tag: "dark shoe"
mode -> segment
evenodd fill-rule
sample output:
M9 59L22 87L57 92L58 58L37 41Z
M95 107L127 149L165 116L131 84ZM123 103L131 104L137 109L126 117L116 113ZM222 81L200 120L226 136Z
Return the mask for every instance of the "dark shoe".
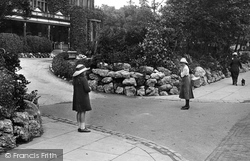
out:
M191 107L189 106L184 106L180 109L183 110L187 110Z
M78 132L85 133L92 132L88 129L86 128L84 129L80 129L79 127Z

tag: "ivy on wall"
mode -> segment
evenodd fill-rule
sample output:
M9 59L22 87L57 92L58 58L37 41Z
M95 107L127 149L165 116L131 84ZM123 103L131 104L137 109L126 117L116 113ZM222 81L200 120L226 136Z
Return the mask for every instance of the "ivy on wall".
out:
M103 14L100 10L95 9L81 8L83 7L73 6L75 7L71 7L70 11L71 23L71 36L70 34L71 40L71 50L75 50L79 52L80 53L85 54L92 49L92 42L90 42L90 19L93 19L102 20Z

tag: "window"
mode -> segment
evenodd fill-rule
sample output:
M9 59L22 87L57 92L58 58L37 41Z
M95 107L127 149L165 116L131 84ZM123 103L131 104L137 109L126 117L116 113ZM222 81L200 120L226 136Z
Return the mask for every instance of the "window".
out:
M48 11L48 6L46 0L30 0L31 4L32 4L32 8L34 9L38 7L39 8L43 11L46 12Z

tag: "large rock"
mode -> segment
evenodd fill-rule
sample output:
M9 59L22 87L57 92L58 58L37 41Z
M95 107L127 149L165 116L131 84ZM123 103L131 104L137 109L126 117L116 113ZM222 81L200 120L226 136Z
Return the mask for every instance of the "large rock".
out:
M202 84L201 78L200 77L196 77L199 79L192 80L192 83L195 88L197 88L201 86Z
M158 94L160 94L160 96L168 96L168 93L166 91L162 91Z
M130 72L123 70L119 70L121 71L115 71L117 72L111 71L106 75L113 78L130 78Z
M170 76L171 75L171 71L163 67L159 67L156 69L160 72L164 73L165 76Z
M206 75L206 71L201 67L199 66L195 68L194 71L194 75L197 77L204 77Z
M172 84L172 81L171 76L165 76L165 77L159 80L158 83L161 87L163 85L166 84Z
M178 95L179 93L179 91L177 87L176 86L172 86L174 87L169 91L169 94L174 95Z
M208 80L206 76L202 77L201 78L201 85L204 86L208 84Z
M151 79L158 79L156 80L161 79L165 76L165 74L161 72L156 72L158 73L153 73L149 76L151 76Z
M101 77L99 75L92 73L90 73L89 76L90 79L93 80L97 80L97 81L101 80Z
M159 91L164 91L168 92L174 87L170 84L165 84L159 87Z
M123 70L128 71L130 71L131 67L131 65L127 63L114 63L113 68L115 71Z
M126 86L124 90L125 95L128 96L135 96L136 94L136 88L133 86Z
M114 88L113 83L108 83L110 84L106 84L103 86L105 93L114 93Z
M151 96L159 96L158 89L159 88L152 87L148 87L146 91L146 95Z
M146 92L145 94L145 86L140 86L140 87L137 91L137 96L145 96Z
M97 80L88 80L88 83L90 87L93 91L97 90L98 82Z
M180 85L180 80L174 80L173 83L173 85L179 87Z
M0 120L0 132L4 133L13 134L13 126L12 121L8 119L3 119L5 120Z
M112 82L113 81L112 77L106 77L102 79L102 82L106 84Z
M137 86L137 84L135 78L126 78L128 79L124 79L122 83L124 85L129 86L134 85L132 86Z
M122 78L130 78L130 72L123 70L119 70L121 71L116 71L121 74Z
M137 79L140 78L144 76L142 73L136 72L130 72L130 76Z
M157 82L157 80L155 79L149 79L146 81L146 85L150 87L154 87Z
M108 76L109 70L105 69L92 69L92 71L93 73L103 77L107 77Z
M171 79L175 80L179 80L180 78L181 77L175 74L172 74L171 77Z
M104 92L104 87L102 85L98 85L96 89L98 92Z
M115 93L119 94L123 94L124 93L124 89L125 88L121 87L118 86L115 91Z
M144 74L149 74L149 75L153 73L154 72L154 68L153 67L145 66L141 66L139 69L140 72Z

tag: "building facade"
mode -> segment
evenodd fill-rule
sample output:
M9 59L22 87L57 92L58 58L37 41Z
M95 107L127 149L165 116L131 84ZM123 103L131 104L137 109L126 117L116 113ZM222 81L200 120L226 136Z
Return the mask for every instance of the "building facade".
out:
M46 37L51 40L54 44L54 48L69 48L70 44L70 15L64 15L59 11L55 13L50 13L48 5L47 0L30 0L31 13L29 17L23 17L21 13L16 10L13 10L13 14L5 16L5 25L1 28L1 32L15 33L21 36L21 35L25 36L29 35ZM94 9L94 0L69 0L69 4L72 5L88 8L90 9ZM100 21L93 20L89 20L90 24L90 31L91 31L90 35L92 35L90 39L93 40L94 37L96 37L96 29L91 27L99 25L95 24Z

